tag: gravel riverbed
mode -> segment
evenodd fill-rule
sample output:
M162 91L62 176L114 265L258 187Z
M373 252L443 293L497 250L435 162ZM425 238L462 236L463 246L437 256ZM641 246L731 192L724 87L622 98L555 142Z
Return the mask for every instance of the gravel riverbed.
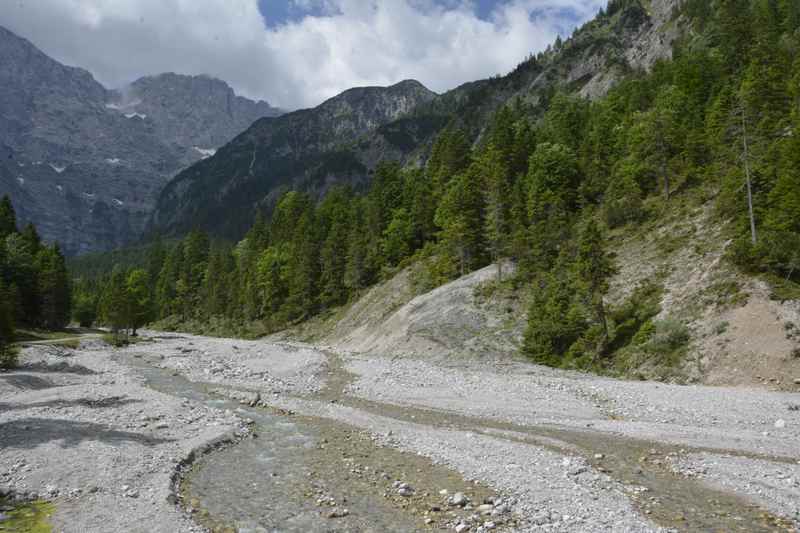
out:
M241 403L283 413L328 420L369 434L375 446L410 452L494 490L503 503L503 513L474 501L474 511L434 525L460 531L486 531L494 528L519 531L626 531L703 530L697 524L731 526L730 531L796 531L800 524L797 507L800 460L800 398L796 394L732 388L686 387L644 382L628 382L557 371L523 363L469 362L452 363L359 356L299 344L219 339L150 332L158 340L114 352L95 341L65 357L64 351L41 346L25 350L22 369L0 376L0 484L17 492L32 492L56 502L55 526L57 531L191 531L201 529L168 500L171 477L178 463L194 449L246 427L235 414L152 391L118 357L135 357L194 382L203 382ZM686 498L705 500L683 513ZM429 486L429 491L452 491L452 487Z

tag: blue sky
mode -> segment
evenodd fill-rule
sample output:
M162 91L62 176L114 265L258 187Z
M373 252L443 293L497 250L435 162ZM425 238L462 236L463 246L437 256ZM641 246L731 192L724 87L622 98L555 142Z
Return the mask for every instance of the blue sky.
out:
M121 87L141 76L171 71L186 74L207 74L227 81L239 94L266 100L285 109L313 106L353 86L386 85L413 78L440 93L466 82L508 72L528 55L543 50L559 35L567 35L574 27L593 17L608 0L113 0L40 0L23 2L6 2L0 12L0 24L28 39L52 57L67 64L85 68L107 87Z

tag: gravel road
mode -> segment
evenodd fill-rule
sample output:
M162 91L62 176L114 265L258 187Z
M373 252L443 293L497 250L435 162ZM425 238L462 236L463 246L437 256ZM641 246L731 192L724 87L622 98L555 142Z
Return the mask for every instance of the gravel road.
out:
M135 356L194 381L211 384L244 402L282 413L322 418L363 431L379 446L412 452L498 491L514 521L505 522L495 507L473 514L447 526L460 531L486 531L493 528L523 531L658 531L662 530L797 531L800 526L800 396L796 394L732 388L687 387L645 382L626 382L514 363L458 361L457 365L414 359L393 359L334 352L324 347L150 333L159 340L114 352L94 341L65 358L59 350L36 346L25 350L22 370L0 375L0 483L18 492L35 492L56 502L56 531L190 531L198 527L167 499L175 466L194 448L244 428L237 416L148 390L118 355Z

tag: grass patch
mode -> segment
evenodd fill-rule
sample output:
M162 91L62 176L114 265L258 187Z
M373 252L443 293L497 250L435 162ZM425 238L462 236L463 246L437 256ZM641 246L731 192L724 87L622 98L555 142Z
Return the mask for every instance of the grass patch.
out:
M741 290L741 285L735 280L726 279L716 282L703 291L703 303L707 306L713 306L719 309L726 309L738 307L745 305L748 301L748 297L747 293Z
M0 369L11 369L16 367L18 363L18 358L19 352L17 348L13 346L4 346L0 348Z
M101 340L107 344L116 348L122 348L134 344L151 341L150 340L139 336L132 336L122 332L118 332L116 333L107 333L101 336Z
M74 350L78 349L80 346L80 339L67 339L69 340L56 341L52 343L52 346L56 346Z
M771 290L770 295L771 299L783 302L783 301L800 300L800 284L795 282L773 274L768 273L763 276Z
M52 529L49 519L55 509L53 503L42 501L38 501L21 505L5 513L9 519L0 522L0 531L35 533L50 533Z
M14 339L16 343L35 342L40 342L52 340L70 339L72 338L79 339L83 332L77 330L69 329L57 330L23 329L19 329L15 330Z

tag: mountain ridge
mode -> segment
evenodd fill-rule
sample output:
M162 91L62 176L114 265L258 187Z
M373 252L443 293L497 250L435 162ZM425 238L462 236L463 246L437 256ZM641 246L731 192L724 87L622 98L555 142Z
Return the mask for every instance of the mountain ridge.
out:
M0 150L4 154L0 166L0 195L9 194L22 223L35 223L45 241L59 241L67 254L116 248L133 242L140 236L158 193L169 178L181 169L209 155L261 116L280 113L265 102L253 102L237 95L224 81L169 73L137 79L127 90L128 95L145 92L135 105L124 101L122 92L105 88L85 69L65 65L49 57L30 41L0 26L0 57L4 66L0 75ZM170 85L174 89L172 97L168 97Z

